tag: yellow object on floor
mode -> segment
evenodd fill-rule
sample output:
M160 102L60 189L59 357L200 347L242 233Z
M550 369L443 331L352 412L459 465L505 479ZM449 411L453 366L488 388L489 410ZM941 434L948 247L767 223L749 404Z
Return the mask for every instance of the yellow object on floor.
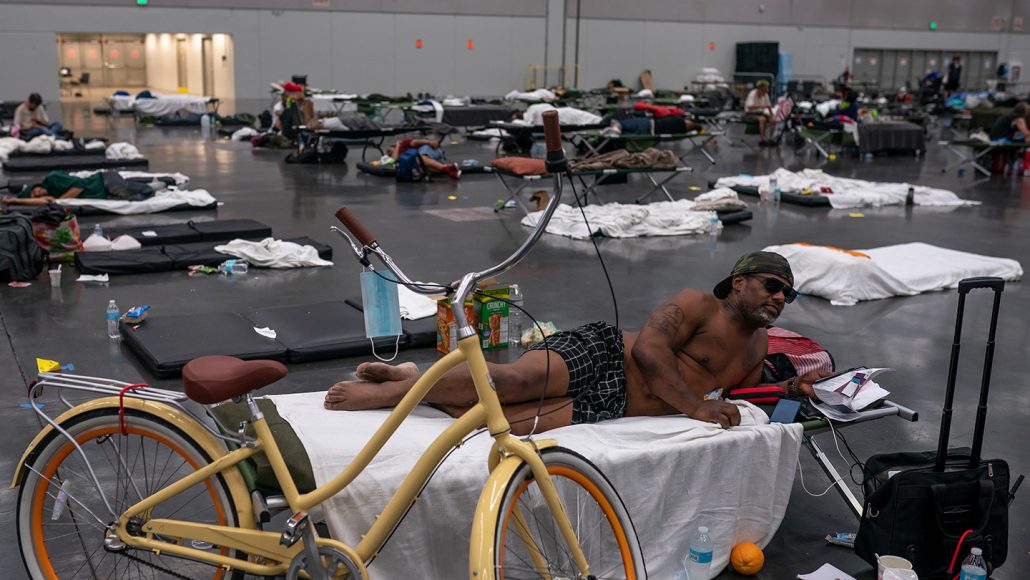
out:
M865 217L865 213L848 213L849 217L856 218L861 218Z
M765 561L764 554L760 548L755 544L750 542L743 542L738 544L731 550L730 561L734 569L740 574L749 576L758 573L763 566Z
M40 373L49 372L60 372L61 368L60 363L56 361L38 358L36 360L38 372Z

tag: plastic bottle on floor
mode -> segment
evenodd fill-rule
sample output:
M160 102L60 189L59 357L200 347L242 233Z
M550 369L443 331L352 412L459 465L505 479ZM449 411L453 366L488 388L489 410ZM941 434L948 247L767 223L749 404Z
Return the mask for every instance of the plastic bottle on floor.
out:
M708 534L708 528L702 525L693 536L691 540L689 553L684 560L684 568L687 573L688 580L711 580L711 566L713 554L713 544L711 539Z
M519 355L521 347L520 341L523 329L523 319L524 315L520 308L522 308L524 303L524 297L518 284L511 284L509 290L508 340L509 358L509 362L514 362Z
M201 125L202 129L210 129L211 125L211 118L209 114L205 114L201 116Z
M102 228L100 224L98 223L99 224L95 224L92 234L102 238L103 236L104 238L104 233Z
M120 312L115 300L110 300L106 310L107 329L107 333L110 339L115 339L119 338L118 322L120 317Z
M970 554L962 563L961 570L960 580L987 580L987 566L982 556L982 550L975 547L971 549Z
M713 214L709 219L708 228L708 233L710 237L714 238L718 237L721 228L721 224L717 215Z

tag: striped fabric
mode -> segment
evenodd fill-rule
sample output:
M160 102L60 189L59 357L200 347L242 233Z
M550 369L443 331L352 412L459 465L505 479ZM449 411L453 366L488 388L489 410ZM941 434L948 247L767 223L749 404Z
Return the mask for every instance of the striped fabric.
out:
M768 332L768 347L763 378L766 382L782 381L816 370L831 372L835 369L832 357L820 344L799 334L777 327L769 327ZM734 389L727 394L728 398L746 400L754 404L773 404L786 396L785 389L773 383Z
M794 107L794 102L792 98L788 97L780 97L774 111L774 119L777 123L781 123L788 119L790 116Z

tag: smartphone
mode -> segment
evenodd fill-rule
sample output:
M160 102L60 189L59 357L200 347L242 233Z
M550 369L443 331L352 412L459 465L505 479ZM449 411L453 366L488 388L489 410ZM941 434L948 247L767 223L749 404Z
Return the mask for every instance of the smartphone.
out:
M769 420L773 423L794 423L800 410L801 402L796 400L788 399L781 399L776 405Z

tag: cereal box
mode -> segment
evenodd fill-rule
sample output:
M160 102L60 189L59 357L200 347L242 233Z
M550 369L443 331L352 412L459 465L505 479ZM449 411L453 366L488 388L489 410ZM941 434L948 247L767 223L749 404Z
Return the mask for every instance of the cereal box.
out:
M499 287L491 289L481 290L482 294L473 296L465 302L465 313L470 323L477 331L482 340L481 344L483 349L507 348L508 342L508 321L509 305L499 298L507 299L509 295L509 287ZM451 299L440 299L437 304L437 351L445 354L457 348L457 329L451 307Z

